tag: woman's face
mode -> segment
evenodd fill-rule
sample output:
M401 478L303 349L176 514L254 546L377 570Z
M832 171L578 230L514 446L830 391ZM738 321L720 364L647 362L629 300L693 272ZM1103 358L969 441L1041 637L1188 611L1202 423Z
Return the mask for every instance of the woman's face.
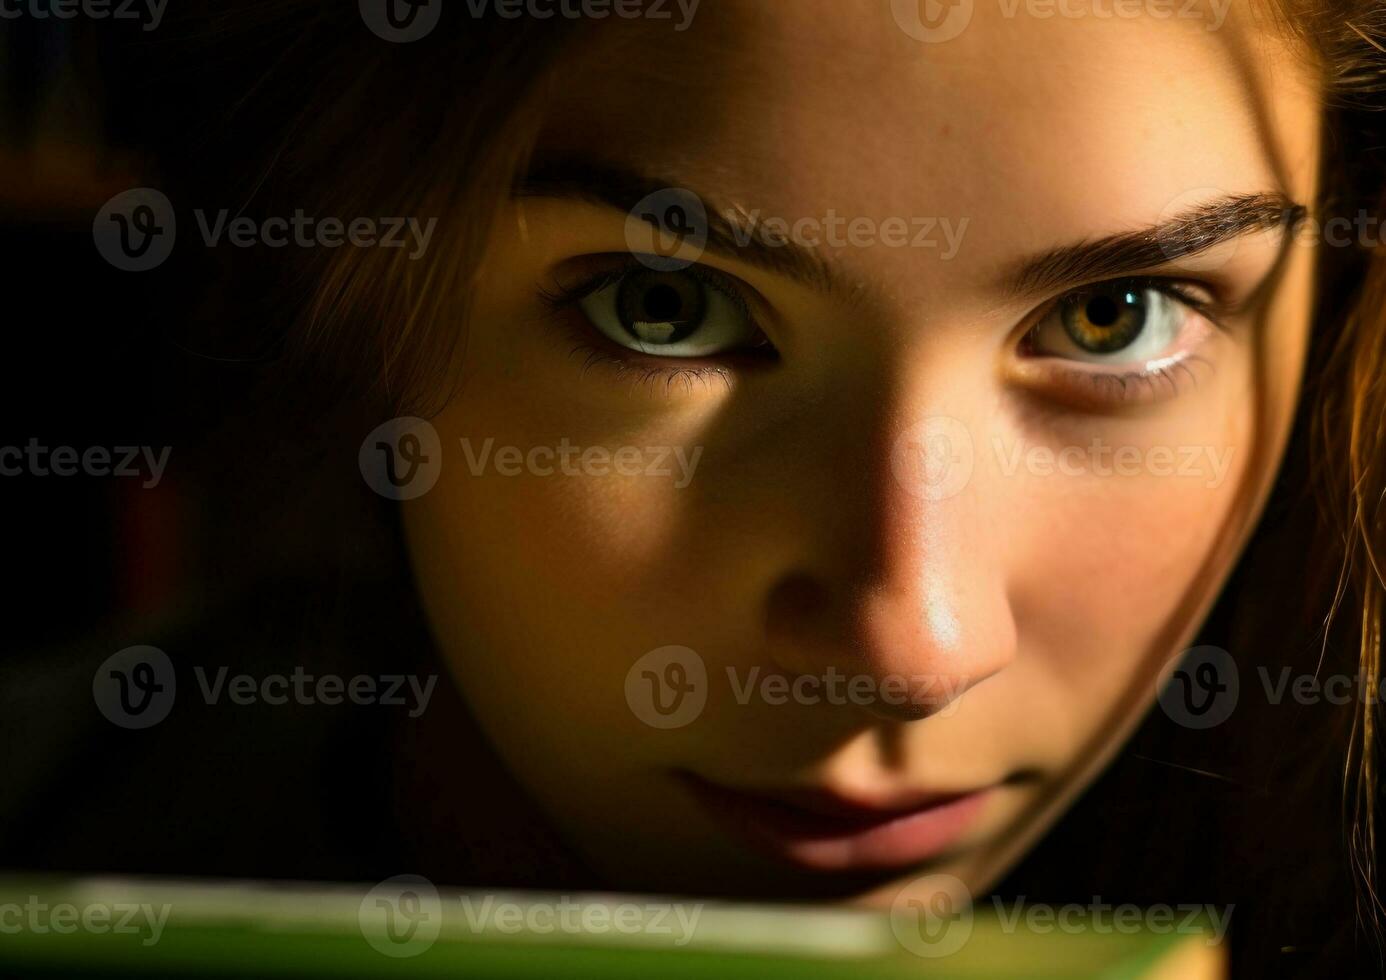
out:
M499 217L479 282L460 393L435 420L446 459L438 486L404 507L412 552L435 631L467 701L505 761L587 860L623 887L768 895L835 895L888 903L921 874L943 872L981 891L1020 855L1107 760L1152 702L1163 666L1190 642L1253 522L1287 436L1308 329L1312 247L1274 222L1283 209L1314 198L1318 102L1300 62L1239 7L1138 5L1137 17L1111 16L1112 5L1068 4L1069 17L1043 4L727 0L702 7L686 31L660 20L599 24L552 80L532 178ZM919 13L971 13L956 37L929 36ZM679 225L683 238L657 233L644 214Z

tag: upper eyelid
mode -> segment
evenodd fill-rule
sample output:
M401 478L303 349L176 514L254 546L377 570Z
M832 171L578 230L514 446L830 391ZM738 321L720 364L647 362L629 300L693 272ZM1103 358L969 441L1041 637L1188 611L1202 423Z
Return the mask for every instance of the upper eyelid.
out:
M610 262L610 267L586 276L578 283L571 286L562 285L564 291L588 290L588 294L616 282L629 273L644 270L659 271L649 264L642 262L637 255L630 253L604 253L599 255L585 256L577 261L595 261L606 260ZM693 262L685 268L671 271L689 271L696 276L705 277L714 281L727 280L735 287L759 294L752 286L734 274L703 262ZM701 272L692 272L695 268Z
M638 255L630 253L603 253L598 255L584 256L577 261L607 261L611 263L608 268L592 273L573 285L558 282L556 274L550 277L560 286L558 292L540 290L550 302L578 302L613 284L632 272L651 270L651 266L641 261ZM761 317L756 315L755 305L770 306L763 294L736 274L699 260L678 271L686 271L718 290L739 306L757 332L768 338Z
M1216 326L1223 328L1227 318L1235 312L1235 307L1220 296L1217 290L1204 283L1177 276L1135 275L1096 281L1068 289L1046 300L1022 320L1021 337L1027 336L1050 316L1056 312L1067 298L1103 287L1130 285L1158 291L1206 318ZM1186 291L1189 286L1207 293L1207 298L1191 295Z

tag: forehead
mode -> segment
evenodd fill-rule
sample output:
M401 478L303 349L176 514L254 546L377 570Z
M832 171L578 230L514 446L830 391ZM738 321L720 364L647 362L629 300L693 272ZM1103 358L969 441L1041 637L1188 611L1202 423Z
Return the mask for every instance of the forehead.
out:
M934 0L704 0L686 30L674 30L675 21L610 21L594 29L557 80L540 151L618 162L767 216L926 217L969 219L967 255L979 260L1150 224L1202 196L1282 190L1295 200L1310 200L1317 147L1317 96L1297 56L1233 0L1006 0L960 0L957 8L937 7ZM922 42L909 16L966 8L967 27L946 41Z

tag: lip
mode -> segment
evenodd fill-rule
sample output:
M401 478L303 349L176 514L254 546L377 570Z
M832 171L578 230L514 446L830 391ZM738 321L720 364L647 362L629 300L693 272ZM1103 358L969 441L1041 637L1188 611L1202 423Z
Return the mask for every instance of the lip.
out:
M807 870L844 872L898 868L925 861L949 850L974 827L994 789L990 788L958 793L915 793L866 803L826 789L755 790L723 786L691 774L682 774L694 796L715 821L736 836L773 857Z

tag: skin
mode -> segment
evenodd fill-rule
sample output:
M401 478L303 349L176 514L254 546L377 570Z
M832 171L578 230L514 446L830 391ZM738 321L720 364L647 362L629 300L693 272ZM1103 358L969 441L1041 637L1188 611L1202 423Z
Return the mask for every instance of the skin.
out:
M505 203L480 277L460 394L433 420L449 461L433 491L403 505L411 550L431 623L468 706L500 757L580 855L620 888L783 896L828 895L872 906L928 894L932 872L957 876L974 895L986 890L1029 848L1117 749L1153 701L1163 666L1190 642L1254 523L1288 435L1308 333L1313 243L1256 232L1201 256L1143 270L1216 292L1239 307L1216 329L1191 312L1189 370L1124 402L1096 397L1105 388L1071 374L1094 366L1020 355L1021 337L1076 282L1018 294L1007 271L1048 249L1157 224L1182 208L1225 194L1280 193L1299 203L1315 199L1318 99L1298 59L1237 8L1216 32L1195 20L1008 17L980 2L966 31L944 44L911 39L880 4L817 0L775 5L733 0L704 9L687 32L641 23L602 24L553 77L538 157L600 159L695 191L717 211L732 205L769 216L969 219L958 253L873 243L816 249L838 281L827 291L708 250L700 260L744 283L757 319L779 354L773 364L715 357L673 364L683 375L646 377L665 363L637 354L635 368L573 351L581 314L550 309L539 295L583 257L626 251L624 212L562 197L529 197ZM723 786L762 790L812 787L881 806L922 794L992 789L964 833L940 854L906 866L805 866L768 857L719 825L676 774L687 771ZM472 473L457 446L506 446L703 447L688 486L669 476ZM693 723L664 731L645 724L625 697L626 674L645 653L670 645L692 648L708 668L707 704ZM726 668L738 675L933 678L933 697L918 705L737 702ZM1220 481L1205 456L1192 474L1060 474L1008 463L1016 452L1091 445L1207 448L1230 459ZM950 418L971 442L971 473L957 491L935 500L907 464L924 419Z

